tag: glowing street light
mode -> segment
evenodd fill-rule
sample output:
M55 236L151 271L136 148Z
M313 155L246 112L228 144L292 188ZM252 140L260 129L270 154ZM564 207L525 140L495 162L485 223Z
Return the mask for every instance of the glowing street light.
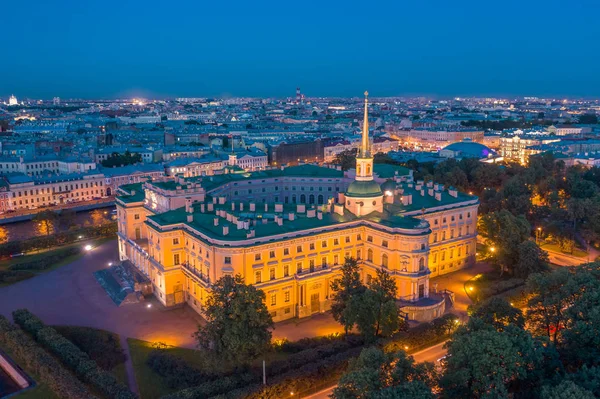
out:
M490 250L493 254L496 250L496 248L495 247L491 247Z
M470 289L468 290L472 292L474 289L473 285L472 287L471 285L468 289Z
M151 302L150 304L149 302L146 306L147 308L151 308L152 306Z
M93 248L90 244L86 244L88 245L85 245L84 249L87 251L91 251Z

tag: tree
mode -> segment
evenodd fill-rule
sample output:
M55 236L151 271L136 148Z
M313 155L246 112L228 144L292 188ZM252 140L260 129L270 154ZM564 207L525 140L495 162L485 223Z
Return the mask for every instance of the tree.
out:
M598 124L598 119L597 115L593 114L581 114L579 118L579 123L582 124Z
M346 258L344 263L341 268L341 278L334 280L331 284L331 288L334 294L331 307L333 318L343 326L346 334L352 329L356 321L356 317L351 308L351 302L353 297L362 294L366 288L362 283L360 279L359 268L357 260L352 258Z
M406 322L401 318L399 309L395 301L397 294L397 290L396 283L385 270L380 269L366 290L359 294L354 295L351 300L350 308L356 317L356 323L359 330L369 343L380 335L389 336L400 329L406 327Z
M518 260L514 267L514 276L521 278L526 278L531 274L546 271L548 268L548 254L544 251L534 242L530 240L528 240L521 243L517 248Z
M476 319L473 323L469 322L468 326L459 328L447 345L448 353L445 363L443 376L440 381L443 398L504 398L515 392L524 392L539 383L539 377L534 371L541 369L544 358L544 348L539 342L535 341L529 333L517 327L510 325L500 331L496 330L493 326L484 324Z
M45 210L36 214L36 216L31 220L36 224L38 233L42 235L46 235L48 236L54 233L55 229L55 223L57 219L57 216L55 212L49 210Z
M524 216L515 216L507 210L500 210L502 211L484 214L478 222L478 231L485 240L488 245L495 247L498 261L502 267L502 272L506 269L512 270L514 266L518 261L519 254L518 249L520 244L529 239L531 228L528 222Z
M593 399L597 397L592 392L579 386L572 381L564 380L559 385L555 386L543 386L541 392L541 398L548 399Z
M562 341L562 334L568 322L568 314L565 310L572 306L580 295L583 287L580 283L575 277L572 271L567 268L560 268L548 273L537 273L530 276L527 281L527 290L530 296L527 305L526 319L529 330L535 335L548 337L557 347L561 345Z
M351 150L345 150L335 156L334 163L341 165L342 171L346 171L356 166L356 161L357 149L349 149Z
M395 353L385 353L378 348L370 347L362 350L358 358L351 363L348 370L341 378L331 397L335 399L387 399L408 397L413 398L431 399L435 397L431 391L431 386L434 386L438 376L432 363L415 364L414 359L403 351Z
M104 216L103 212L100 210L96 209L90 213L91 220L93 225L97 226L102 224L106 222L106 218Z
M10 238L8 229L3 226L0 226L0 244L4 244L4 243L8 242L9 238Z
M524 328L525 320L522 311L512 306L505 300L499 297L493 297L485 301L475 307L470 307L471 317L482 320L486 324L493 326L496 330L501 331L510 324L519 328Z
M140 163L142 162L142 158L141 154L137 153L132 154L128 149L124 154L114 153L105 159L107 160L102 161L102 166L107 167L114 167L130 165Z
M265 298L264 292L251 285L245 285L240 275L234 277L227 275L218 280L213 286L206 302L205 309L206 324L200 327L194 335L201 348L212 349L219 354L238 363L247 363L270 347L271 333L273 322L264 302Z

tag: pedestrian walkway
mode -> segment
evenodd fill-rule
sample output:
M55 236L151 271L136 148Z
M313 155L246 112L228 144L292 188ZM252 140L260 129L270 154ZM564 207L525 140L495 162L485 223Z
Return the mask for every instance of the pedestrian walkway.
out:
M120 343L123 350L127 358L125 363L125 367L127 378L127 383L130 390L139 396L139 390L135 376L135 373L127 339L125 336L121 335L120 338Z

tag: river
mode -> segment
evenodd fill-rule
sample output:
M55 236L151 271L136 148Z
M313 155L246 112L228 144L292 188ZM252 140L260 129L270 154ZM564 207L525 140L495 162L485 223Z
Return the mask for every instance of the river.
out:
M67 231L71 227L68 225L82 227L96 225L100 222L111 220L114 216L112 212L116 207L111 207L95 210L77 212L72 219L68 221L64 220L58 220L53 223L55 232ZM18 241L27 239L45 234L42 230L43 226L39 226L35 221L26 221L7 224L0 226L0 228L6 229L8 236L8 241Z

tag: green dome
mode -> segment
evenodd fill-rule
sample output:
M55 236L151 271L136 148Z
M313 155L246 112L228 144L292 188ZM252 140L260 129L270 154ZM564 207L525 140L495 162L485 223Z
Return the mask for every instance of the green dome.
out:
M370 181L355 181L350 184L347 190L345 195L349 197L373 197L382 196L382 192L380 187L378 183L372 180Z

